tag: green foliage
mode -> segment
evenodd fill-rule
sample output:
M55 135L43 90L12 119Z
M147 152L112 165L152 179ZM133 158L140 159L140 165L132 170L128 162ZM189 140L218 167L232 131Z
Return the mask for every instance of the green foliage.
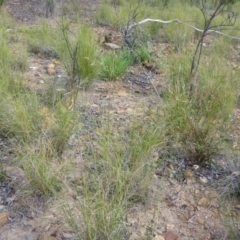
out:
M133 52L134 62L138 63L142 63L148 61L150 58L150 52L148 47L146 46L141 47L135 48Z
M235 105L235 99L237 94L236 85L237 83L236 78L221 61L216 58L213 58L209 60L212 64L205 63L202 67L199 73L198 82L194 93L190 98L188 88L188 82L184 77L185 67L179 69L179 76L174 76L170 85L166 100L165 114L169 140L171 141L180 143L192 159L198 162L203 162L209 160L214 153L218 152L221 145L221 136L219 133L223 134L226 130L230 119L229 117L232 112Z
M88 26L84 25L82 25L78 33L77 37L77 41L79 41L79 50L77 54L77 58L79 69L78 68L80 79L81 77L81 84L84 85L89 85L93 80L96 76L98 71L98 66L97 53L98 47L95 39L93 30Z
M69 219L69 223L81 239L122 239L126 231L125 227L123 223L128 208L134 203L145 199L150 185L152 181L152 173L149 159L149 153L154 144L161 142L162 137L156 126L148 126L143 123L139 124L133 123L127 136L117 135L109 123L98 137L97 148L93 147L89 159L85 165L83 172L83 181L81 184L82 189L80 194L85 198L80 198L76 208L81 214L81 219L84 223L83 230L79 229L78 221L73 211L68 208L67 212Z
M60 11L60 15L66 17L66 16L72 20L78 22L80 20L81 6L81 5L78 0L74 0L70 2L64 2L61 4Z
M105 54L101 57L101 65L99 75L99 77L105 80L114 80L119 76L124 73L133 61L133 57L129 51L125 50L119 50L117 51L111 51Z
M7 177L6 169L5 168L2 162L2 160L0 160L0 181L2 181L6 179Z
M70 137L76 129L76 127L78 124L78 117L79 117L78 113L76 113L68 109L63 105L62 104L58 104L55 109L54 114L54 122L52 122L48 130L47 128L49 142L51 142L51 145L54 150L57 154L61 156L62 153L65 148L65 146Z
M18 154L21 160L21 165L24 171L25 175L29 182L32 188L36 192L40 192L44 194L54 194L60 190L61 186L58 178L60 175L59 164L53 160L54 152L55 150L51 148L51 143L42 140L39 142L35 142L35 146L27 145L24 146L24 149L19 150Z
M0 119L0 128L2 133L7 136L13 136L17 138L21 142L27 142L31 140L40 130L40 124L41 120L39 112L40 108L40 105L36 97L36 95L27 93L18 93L18 96L14 97L7 93L3 93L0 99L0 103L2 111Z

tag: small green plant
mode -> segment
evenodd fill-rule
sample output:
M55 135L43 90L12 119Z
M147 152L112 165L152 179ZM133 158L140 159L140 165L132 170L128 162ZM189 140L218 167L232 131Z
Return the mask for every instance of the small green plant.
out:
M133 58L130 52L125 50L120 50L118 51L112 51L105 54L101 57L101 65L99 75L99 77L105 80L114 80L119 76L124 73L133 61Z
M74 112L68 109L63 105L59 103L55 108L54 113L53 111L54 117L54 121L50 124L46 130L47 132L47 137L49 142L51 142L51 145L55 152L58 156L61 156L70 137L76 129L78 125L79 115L77 112Z
M134 61L137 63L142 63L148 61L150 58L150 52L148 47L147 46L143 46L135 49L134 50L132 54L134 55Z

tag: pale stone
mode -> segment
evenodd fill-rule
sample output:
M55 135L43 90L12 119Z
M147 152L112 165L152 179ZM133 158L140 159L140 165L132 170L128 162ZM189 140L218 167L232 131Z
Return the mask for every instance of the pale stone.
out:
M201 218L199 218L198 221L199 224L203 225L204 224L204 220Z
M0 228L8 222L9 212L1 212L0 215Z
M198 204L199 206L203 206L204 207L208 205L210 201L210 199L205 197L203 197L198 201Z
M184 178L193 178L194 174L190 171L183 171L183 174Z
M161 235L157 235L152 239L155 240L164 240L166 239L161 236Z

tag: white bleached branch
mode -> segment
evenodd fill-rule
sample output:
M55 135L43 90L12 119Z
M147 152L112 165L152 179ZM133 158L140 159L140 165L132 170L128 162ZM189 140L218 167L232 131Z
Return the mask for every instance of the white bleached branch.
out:
M203 32L204 31L196 27L186 23L182 22L181 21L177 19L171 20L166 21L158 19L152 19L148 18L138 22L131 25L126 29L127 35L132 29L133 28L140 25L144 24L148 22L155 22L164 24L168 24L173 23L175 22L189 27L194 29L199 32ZM208 30L208 33L214 33L228 37L232 39L235 39L240 40L240 38L223 33L219 31L213 30Z

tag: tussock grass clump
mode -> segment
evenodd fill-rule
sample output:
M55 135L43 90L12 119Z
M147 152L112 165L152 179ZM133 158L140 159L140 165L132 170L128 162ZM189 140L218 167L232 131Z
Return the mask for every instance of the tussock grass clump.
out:
M79 75L81 79L81 84L85 85L89 85L97 75L98 69L98 59L97 54L98 48L94 34L93 30L88 26L86 25L82 25L77 35L77 41L79 41L79 50L77 55L77 59L79 68Z
M73 112L66 107L64 101L60 99L54 104L48 104L41 100L45 97L39 95L33 89L29 90L22 82L22 74L26 66L22 66L17 67L19 63L19 57L23 55L27 57L25 47L19 50L19 55L15 55L15 48L9 46L6 28L3 27L0 32L0 44L2 53L0 56L0 76L1 80L0 85L0 104L1 108L0 121L0 133L4 136L12 139L14 144L13 148L21 161L19 163L23 169L28 180L35 191L46 193L53 192L59 189L59 173L56 166L52 167L56 161L60 159L67 142L75 129L78 127L78 112ZM33 37L32 32L36 31L33 29L27 29L25 39ZM44 36L43 42L48 41L49 37ZM43 25L43 33L48 27Z
M54 121L50 121L48 126L46 126L46 131L47 137L51 143L51 145L58 156L61 156L70 137L74 132L78 126L79 124L79 113L70 110L65 106L61 104L58 104L55 109L52 113L54 117L54 118L51 119Z
M114 131L110 125L106 126L102 134L98 136L97 149L93 147L89 161L85 164L83 172L82 193L83 198L79 198L79 202L76 207L79 212L77 215L80 216L84 224L82 229L78 226L76 213L68 208L69 223L81 239L124 239L126 232L124 224L127 209L134 203L146 199L149 187L151 185L153 176L151 166L151 162L148 160L149 152L155 144L161 142L162 138L160 131L154 126L145 126L134 123L130 130L129 134L123 138L123 136L114 134Z
M60 175L61 171L60 166L61 166L57 160L57 156L55 154L55 149L52 148L51 143L47 141L43 139L33 145L23 145L22 149L18 151L18 155L20 159L20 165L24 172L26 177L34 192L39 192L45 194L54 194L61 189L60 179Z
M111 51L105 54L101 57L101 66L99 72L99 77L105 80L115 80L116 78L124 73L133 61L133 58L132 53L126 50L119 50L117 51Z
M201 68L199 73L197 85L193 94L189 96L189 86L185 74L186 69L185 62L180 62L184 67L178 68L179 76L175 72L174 77L171 81L168 93L166 94L165 119L168 131L168 138L169 140L179 144L186 150L192 159L200 163L209 160L214 153L218 152L222 141L221 136L227 129L230 119L230 115L232 112L235 105L235 101L237 94L237 87L238 85L236 75L222 62L217 58L212 57L206 61Z
M66 16L72 20L78 22L80 20L81 10L81 4L78 0L74 0L70 2L65 2L61 4L60 9L60 15L62 16Z

